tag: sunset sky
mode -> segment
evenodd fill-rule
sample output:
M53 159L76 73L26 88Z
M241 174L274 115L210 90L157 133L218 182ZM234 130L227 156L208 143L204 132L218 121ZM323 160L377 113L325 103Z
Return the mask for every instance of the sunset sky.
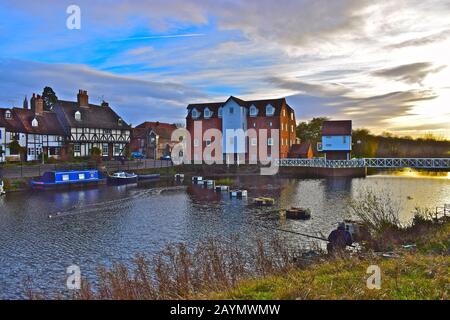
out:
M232 95L245 99L269 98L286 96L290 105L295 109L298 120L306 120L316 116L327 116L334 119L353 119L355 128L366 127L375 132L390 131L400 135L415 136L430 132L450 139L450 0L397 0L393 1L339 0L260 0L256 1L142 0L67 1L63 0L18 1L0 0L0 107L20 106L25 95L41 92L45 85L53 87L59 98L75 100L78 89L88 89L92 103L98 103L103 97L128 121L135 125L147 120L183 122L188 103L220 101ZM81 30L66 29L67 7L76 3L81 9Z

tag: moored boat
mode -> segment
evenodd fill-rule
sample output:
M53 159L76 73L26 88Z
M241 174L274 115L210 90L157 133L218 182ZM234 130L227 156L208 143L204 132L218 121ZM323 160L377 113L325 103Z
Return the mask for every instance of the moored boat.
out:
M117 173L109 174L108 177L108 181L110 184L114 184L119 185L136 183L138 180L138 175L133 173L121 172L115 172Z
M76 185L87 185L103 183L105 180L101 174L98 170L81 170L77 171L73 170L74 171L54 171L46 172L39 178L31 181L32 187L36 189L55 188L59 188L71 186Z
M293 207L291 208L286 210L286 218L290 219L307 220L311 218L311 214L310 209L300 208Z
M260 198L256 198L253 200L253 204L257 206L271 206L275 204L275 199L266 197L258 197Z

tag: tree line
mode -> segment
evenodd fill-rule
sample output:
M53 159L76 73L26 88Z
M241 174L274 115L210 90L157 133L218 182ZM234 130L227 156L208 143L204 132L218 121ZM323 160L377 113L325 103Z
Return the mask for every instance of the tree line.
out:
M352 137L353 146L352 151L353 157L365 157L370 158L375 157L379 158L400 157L409 157L413 158L428 157L450 157L450 141L444 138L435 136L431 134L426 134L417 138L396 136L388 132L384 132L379 135L375 134L364 128L353 130ZM330 119L324 117L314 118L308 122L300 122L297 127L297 135L302 141L311 143L315 156L321 156L317 151L317 143L321 141L322 133L322 123Z

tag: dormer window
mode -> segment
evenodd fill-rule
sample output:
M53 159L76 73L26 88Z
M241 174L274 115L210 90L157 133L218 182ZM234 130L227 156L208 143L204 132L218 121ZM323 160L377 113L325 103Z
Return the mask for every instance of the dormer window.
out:
M7 119L11 119L12 117L11 111L7 110L5 113L5 118Z
M201 115L200 114L197 109L194 108L192 111L192 118L197 118Z
M81 121L81 113L78 111L76 111L75 114L75 120L80 121Z
M258 110L253 104L250 108L250 116L256 116L258 114Z
M120 117L118 120L118 125L121 126L123 125L123 121Z
M210 109L208 108L207 107L204 111L204 117L206 118L210 118L212 115L212 113Z
M273 115L275 111L274 107L270 104L269 103L266 107L266 116L273 116Z
M38 121L35 117L35 119L33 119L31 125L32 123L32 127L38 127L39 123L38 125Z
M218 110L218 117L222 118L220 117L222 117L223 109L221 106Z

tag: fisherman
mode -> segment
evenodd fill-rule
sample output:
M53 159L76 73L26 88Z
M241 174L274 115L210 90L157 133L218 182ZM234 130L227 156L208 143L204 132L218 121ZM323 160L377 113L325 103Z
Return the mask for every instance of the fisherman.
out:
M341 253L345 250L346 246L351 246L353 242L351 234L345 229L345 225L344 223L340 223L337 229L332 231L328 237L329 244L328 242L327 246L327 250L329 254Z

